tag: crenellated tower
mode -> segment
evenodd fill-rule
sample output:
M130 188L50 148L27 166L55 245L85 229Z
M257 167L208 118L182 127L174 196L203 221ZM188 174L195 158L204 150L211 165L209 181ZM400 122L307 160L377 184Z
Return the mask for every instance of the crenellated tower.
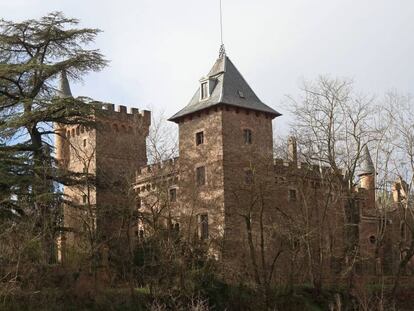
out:
M69 203L64 206L65 247L67 252L70 248L81 250L85 246L82 237L93 235L96 240L114 246L122 244L113 237L115 231L118 237L125 236L121 233L133 229L124 225L121 216L125 208L135 208L135 202L129 194L130 187L134 180L135 173L139 168L147 163L146 142L151 121L151 111L140 111L134 107L127 111L127 107L98 102L94 102L94 126L90 128L79 125L67 125L55 124L56 138L55 137L56 157L62 168L85 178L79 185L64 186L64 194ZM59 97L66 98L72 96L66 74L62 73L60 84Z

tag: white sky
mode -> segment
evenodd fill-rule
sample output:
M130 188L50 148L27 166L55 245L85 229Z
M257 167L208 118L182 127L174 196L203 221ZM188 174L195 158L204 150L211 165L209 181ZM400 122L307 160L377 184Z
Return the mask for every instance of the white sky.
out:
M261 99L267 104L282 113L288 113L284 96L297 94L299 85L303 78L312 79L321 74L354 79L357 88L365 93L380 95L390 90L414 94L414 0L404 0L223 0L224 20L224 37L227 53ZM99 100L141 108L148 108L165 111L165 116L170 116L187 104L198 86L198 80L208 72L218 55L219 43L219 0L117 0L0 0L0 16L6 19L17 20L40 17L52 11L62 11L69 17L79 18L83 26L101 28L104 32L97 38L97 45L111 62L109 67L100 73L91 74L85 78L84 84L71 85L74 95L84 95ZM286 131L289 117L282 117L277 120L277 128Z

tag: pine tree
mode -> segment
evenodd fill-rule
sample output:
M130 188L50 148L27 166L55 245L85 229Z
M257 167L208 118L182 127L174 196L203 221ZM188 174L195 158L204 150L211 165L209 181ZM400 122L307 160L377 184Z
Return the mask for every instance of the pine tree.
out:
M107 62L99 50L88 48L100 31L98 29L78 28L79 20L65 17L61 12L54 12L37 20L33 19L20 22L0 20L0 156L1 160L0 171L0 215L17 216L30 216L35 221L42 240L43 261L48 262L53 260L53 247L57 224L55 220L59 196L57 184L70 182L72 176L60 173L51 148L52 137L55 132L53 124L79 124L92 127L94 122L92 118L94 106L90 104L90 99L83 97L78 98L57 96L56 82L62 71L73 80L81 80L84 75L92 71L98 71L105 67Z

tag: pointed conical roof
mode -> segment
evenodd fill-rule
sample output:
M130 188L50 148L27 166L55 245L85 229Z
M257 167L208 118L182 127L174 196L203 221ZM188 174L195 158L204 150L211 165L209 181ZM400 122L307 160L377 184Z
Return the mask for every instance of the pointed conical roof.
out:
M369 150L368 146L366 145L363 150L361 158L360 167L360 171L359 175L366 175L375 174L375 169Z
M60 80L58 92L58 96L61 98L65 98L72 97L72 93L70 87L66 72L65 70L62 70Z
M215 63L205 79L214 82L214 86L211 91L210 96L206 99L201 100L199 87L189 104L169 119L171 121L175 121L184 116L220 104L225 104L267 113L275 117L280 116L281 114L265 104L260 100L231 61L227 55L223 54Z

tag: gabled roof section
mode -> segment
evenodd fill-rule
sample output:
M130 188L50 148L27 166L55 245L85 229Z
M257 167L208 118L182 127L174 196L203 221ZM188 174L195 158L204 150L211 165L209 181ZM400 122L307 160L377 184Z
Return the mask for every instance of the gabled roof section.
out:
M182 117L214 106L220 104L224 104L267 113L275 117L280 116L281 114L265 104L260 100L231 61L225 54L217 60L207 76L201 80L209 80L213 85L210 92L210 96L205 99L201 99L199 87L189 104L169 119L171 121L176 121Z

